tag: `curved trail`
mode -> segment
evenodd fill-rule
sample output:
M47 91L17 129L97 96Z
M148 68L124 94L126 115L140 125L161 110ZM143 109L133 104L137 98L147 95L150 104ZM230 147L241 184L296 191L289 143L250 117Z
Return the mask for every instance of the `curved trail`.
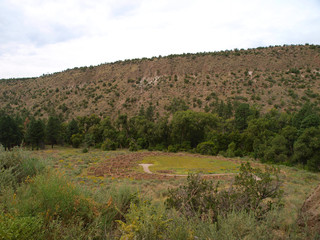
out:
M151 174L153 173L149 170L149 166L153 165L154 164L138 164L143 167L144 172Z
M140 164L138 165L142 166L145 173L152 174L167 176L172 176L185 177L189 176L186 174L170 174L158 173L154 173L150 171L149 167L153 165L154 164ZM203 176L229 176L237 174L235 173L223 173L219 174L200 174Z

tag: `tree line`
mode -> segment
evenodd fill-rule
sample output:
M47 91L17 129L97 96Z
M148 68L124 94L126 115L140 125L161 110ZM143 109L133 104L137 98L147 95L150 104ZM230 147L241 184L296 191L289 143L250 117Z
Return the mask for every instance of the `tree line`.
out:
M300 164L313 171L320 171L320 121L319 110L315 105L308 103L302 106L300 110L292 113L281 112L273 109L263 115L258 108L245 103L231 105L221 102L215 112L197 112L189 110L176 111L171 115L155 118L151 104L146 110L142 107L137 115L129 118L126 114L121 114L113 121L109 117L101 118L96 115L82 116L67 122L58 116L51 116L47 119L36 119L32 117L11 116L2 111L0 115L0 143L7 149L23 144L29 146L33 149L38 149L47 144L53 146L57 144L63 145L68 144L76 148L81 147L95 147L104 150L113 150L117 148L128 148L132 151L144 149L175 152L180 151L196 152L202 154L215 155L219 154L229 157L235 157L250 156L262 160L260 161L293 165Z

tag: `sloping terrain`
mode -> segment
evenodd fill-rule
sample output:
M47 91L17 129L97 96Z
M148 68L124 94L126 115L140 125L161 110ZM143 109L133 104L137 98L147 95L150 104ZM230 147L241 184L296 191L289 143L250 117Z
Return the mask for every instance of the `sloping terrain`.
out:
M298 219L298 224L301 226L308 226L308 228L312 229L317 232L320 233L320 184L314 191L305 201L301 209L299 218Z
M233 102L234 100L260 105L263 111L267 111L272 108L277 108L288 111L297 108L307 101L320 101L320 46L306 45L304 46L280 46L254 49L178 55L121 61L92 67L86 67L71 69L61 72L30 79L18 79L0 80L0 109L4 108L9 112L29 111L36 116L47 116L54 111L59 114L63 114L66 119L78 116L88 115L94 113L101 116L109 116L113 118L120 113L126 113L130 116L136 114L143 104L145 109L150 105L154 106L155 114L162 115L185 105L196 111L211 111L216 108L220 100Z

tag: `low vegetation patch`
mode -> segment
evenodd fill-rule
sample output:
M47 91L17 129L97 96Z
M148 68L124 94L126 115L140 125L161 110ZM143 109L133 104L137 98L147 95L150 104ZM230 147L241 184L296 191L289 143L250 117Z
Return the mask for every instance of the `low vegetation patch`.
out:
M201 173L207 174L224 173L234 173L239 172L240 164L236 162L231 160L215 158L211 157L201 157L189 155L185 155L183 156L175 154L169 154L171 155L157 156L153 156L145 157L142 162L147 163L153 164L154 165L149 167L152 172L162 172L168 170L175 174Z
M260 164L252 163L241 164L240 160L178 153L142 152L135 153L123 152L107 152L93 149L86 153L82 153L81 149L60 148L38 151L45 161L20 149L14 149L10 151L0 151L0 159L2 176L12 176L8 178L1 178L3 185L10 182L0 191L0 239L146 239L314 239L316 233L309 230L308 225L298 226L296 220L303 202L320 180L319 174L295 168L284 166L277 168L268 165L262 168ZM87 181L84 177L90 168L101 169L102 163L106 166L114 160L114 164L121 159L125 162L131 159L137 165L141 160L151 162L162 158L185 162L185 166L196 165L192 161L204 161L208 169L214 159L217 166L224 161L234 165L238 174L223 180L209 180L202 178L197 174L191 174L186 178L149 179L135 180L129 178L99 177L88 175ZM79 164L85 165L80 176L72 173ZM161 174L145 174L149 176L161 176ZM169 168L171 162L167 162Z

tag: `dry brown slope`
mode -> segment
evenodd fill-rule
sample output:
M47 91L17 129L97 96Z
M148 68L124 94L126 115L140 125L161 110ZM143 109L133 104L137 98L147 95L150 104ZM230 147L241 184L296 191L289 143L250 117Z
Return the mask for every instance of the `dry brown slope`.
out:
M151 102L161 116L166 112L165 107L169 105L174 97L184 99L192 110L211 111L217 98L224 100L237 100L260 105L265 112L274 107L289 110L300 106L307 101L320 101L320 61L319 46L293 46L275 47L202 54L190 54L157 58L132 60L100 65L95 67L76 68L59 73L43 76L35 79L0 81L0 108L4 108L9 111L20 111L24 108L38 116L47 116L53 109L58 113L63 113L67 119L81 115L95 114L115 116L119 113L136 114L142 104L147 107Z

